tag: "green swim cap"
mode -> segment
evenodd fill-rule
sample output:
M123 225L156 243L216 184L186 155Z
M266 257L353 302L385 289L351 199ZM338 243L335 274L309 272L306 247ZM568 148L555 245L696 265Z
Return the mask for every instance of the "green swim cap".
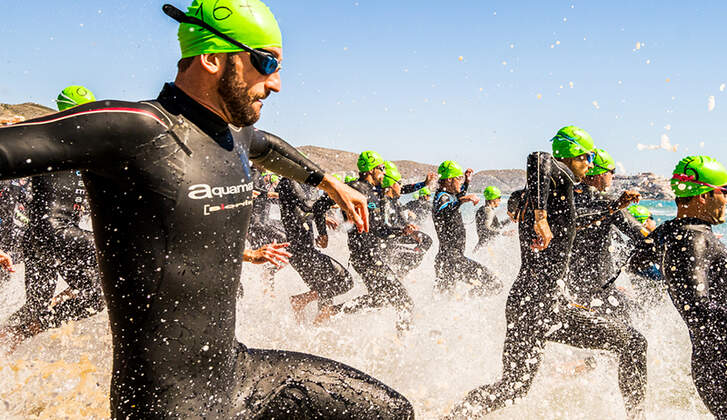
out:
M609 153L602 149L595 149L595 157L593 163L593 167L587 172L586 176L593 176L602 174L616 169L615 161Z
M681 160L677 165L673 172L673 176L671 180L671 188L677 197L688 197L700 195L714 190L727 184L727 171L721 163L711 157L705 156L688 156Z
M383 188L387 188L400 181L402 177L401 176L396 166L393 162L389 161L385 161L384 164L386 167L385 174L381 185Z
M640 205L633 204L628 207L629 213L638 221L643 224L648 220L652 213L645 207Z
M485 199L489 201L494 200L500 198L502 194L500 189L498 187L494 186L489 186L487 187L486 187L483 193Z
M188 9L187 15L200 19L219 31L244 44L253 49L272 47L282 48L282 35L278 24L273 14L265 4L258 0L218 0L213 3L211 0L194 0ZM198 26L190 24L179 24L178 37L183 58L212 53L228 53L242 51L239 47L235 46Z
M333 177L343 182L344 179L342 175L340 174L333 174Z
M348 182L356 181L358 178L354 176L345 175L345 183L350 183Z
M430 196L431 194L430 190L426 187L423 187L418 191L419 197L426 196Z
M56 100L57 106L59 111L63 111L70 108L86 103L96 101L95 97L91 91L82 86L77 85L73 85L67 87L61 91Z
M377 152L371 151L363 151L359 156L357 163L357 165L359 172L368 172L372 170L376 167L380 165L384 164L384 160Z
M556 136L551 139L553 156L557 158L570 158L579 156L593 151L595 147L593 140L587 132L575 126L567 126L560 129Z
M448 160L441 163L438 169L438 174L440 175L440 179L444 180L458 177L464 175L464 172L461 166L454 161Z
M274 184L275 183L279 181L280 179L279 175L276 174L272 172L267 171L261 175L262 177L269 176L270 176L270 182Z

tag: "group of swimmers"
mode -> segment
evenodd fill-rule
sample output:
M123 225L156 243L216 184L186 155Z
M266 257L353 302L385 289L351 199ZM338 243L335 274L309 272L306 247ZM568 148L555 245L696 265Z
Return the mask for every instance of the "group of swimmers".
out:
M417 227L431 216L438 239L434 290L446 294L463 282L474 298L500 293L504 287L489 268L465 256L466 232L461 206L481 200L468 191L473 172L448 159L420 183L405 185L396 165L370 150L359 154L356 178L340 181L277 136L255 128L265 97L280 90L281 32L272 13L260 0L219 0L211 7L195 0L186 13L166 4L162 10L180 23L179 37L182 53L175 82L165 84L157 99L138 102L98 101L82 86L65 88L58 99L59 113L0 128L0 179L4 179L2 230L0 264L12 270L12 258L21 254L26 266L26 302L0 334L10 348L43 330L107 309L113 342L113 370L110 396L112 418L414 418L413 408L404 396L363 372L331 360L296 352L253 349L236 340L236 301L242 294L240 279L243 262L279 267L288 261L311 290L290 298L297 318L311 302L319 302L315 323L324 323L333 316L389 305L397 310L396 330L403 335L412 327L413 302L401 280L420 263L435 241ZM521 267L507 297L502 379L471 391L451 410L450 418L478 417L526 396L539 367L548 340L617 354L619 384L629 418L642 417L646 383L646 339L609 302L621 298L612 282L621 271L664 284L689 329L693 345L692 374L700 396L716 418L727 418L727 387L723 349L727 350L727 295L723 279L727 264L727 250L710 228L725 221L727 169L707 156L688 156L678 163L671 181L677 204L677 218L655 227L636 192L626 191L616 197L607 193L615 168L614 159L579 127L566 126L551 139L553 153L535 152L527 157L525 189L512 193L507 203L508 223L494 216L503 194L493 185L483 191L486 203L476 213L479 249L511 223L518 225ZM339 304L333 300L353 287L352 273L320 249L328 246L328 230L340 224L329 210L336 205L348 223L349 264L365 284L367 294ZM633 251L621 269L610 261L616 229L626 236ZM281 224L269 221L266 207L273 198L280 203ZM84 209L90 210L94 233L79 228ZM70 288L53 297L59 273ZM402 206L399 197L414 192L418 198Z

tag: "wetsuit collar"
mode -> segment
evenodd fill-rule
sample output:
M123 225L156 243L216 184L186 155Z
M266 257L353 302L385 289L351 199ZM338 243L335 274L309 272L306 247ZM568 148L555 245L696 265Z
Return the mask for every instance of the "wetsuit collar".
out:
M226 145L219 142L218 138L224 138L230 127L223 119L216 114L193 99L172 83L165 83L165 84L157 99L164 108L175 115L182 115L189 120L204 132L214 139L224 147Z

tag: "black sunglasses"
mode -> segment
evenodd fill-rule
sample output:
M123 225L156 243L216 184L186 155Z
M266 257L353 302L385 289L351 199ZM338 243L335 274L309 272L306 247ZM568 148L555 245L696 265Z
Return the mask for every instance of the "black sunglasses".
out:
M199 26L209 31L219 37L247 52L250 53L251 62L254 68L263 75L270 75L276 72L280 68L280 64L273 54L263 50L253 49L241 43L219 31L200 19L187 15L177 8L169 4L164 4L162 9L164 13L178 22Z

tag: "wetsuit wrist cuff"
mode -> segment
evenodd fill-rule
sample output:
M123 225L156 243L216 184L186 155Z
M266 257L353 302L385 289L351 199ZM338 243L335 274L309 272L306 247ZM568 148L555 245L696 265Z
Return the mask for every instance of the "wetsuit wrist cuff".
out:
M305 181L306 184L316 187L320 185L324 178L325 173L319 172L312 172Z

